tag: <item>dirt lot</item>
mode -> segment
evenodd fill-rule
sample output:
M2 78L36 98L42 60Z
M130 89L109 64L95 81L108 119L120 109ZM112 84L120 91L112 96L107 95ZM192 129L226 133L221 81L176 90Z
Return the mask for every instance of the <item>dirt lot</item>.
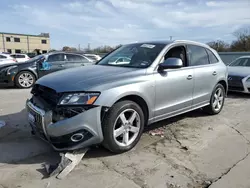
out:
M41 165L46 162L56 162L59 160L58 153L53 152L49 146L43 142L30 135L29 128L26 121L24 105L26 100L29 96L29 90L7 89L0 89L0 120L5 120L8 124L0 130L0 188L63 188L72 187L76 188L81 187L94 188L98 187L107 188L139 188L175 188L208 187L215 188L219 187L232 188L250 188L250 129L249 118L250 96L238 94L230 94L226 101L224 109L219 116L206 116L200 111L193 112L152 125L146 130L139 144L131 151L121 155L113 155L101 147L99 148L93 148L69 176L62 180L58 180L54 178L46 178L46 174ZM160 127L164 132L164 137L150 135L149 131Z

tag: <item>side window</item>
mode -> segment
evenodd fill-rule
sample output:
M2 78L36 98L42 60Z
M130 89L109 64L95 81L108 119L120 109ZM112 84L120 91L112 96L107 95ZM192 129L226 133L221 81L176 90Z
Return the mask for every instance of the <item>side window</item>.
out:
M186 51L184 46L177 46L179 47L174 47L168 51L164 57L164 61L165 60L168 58L178 58L182 60L184 66L187 66L187 60Z
M193 45L188 45L188 52L190 60L190 65L188 66L194 66L205 65L209 64L208 54L207 53L205 49L205 48L199 46Z
M218 63L219 61L215 55L214 56L213 52L209 51L211 50L206 49L207 53L208 53L209 61L211 64Z
M70 54L66 54L67 60L68 61L73 61L77 62L82 61L86 61L87 59L79 55Z
M63 61L64 61L64 54L52 54L51 56L50 54L47 61L50 62Z
M16 55L16 58L25 58L25 56L23 55Z
M9 55L13 58L16 58L16 55Z

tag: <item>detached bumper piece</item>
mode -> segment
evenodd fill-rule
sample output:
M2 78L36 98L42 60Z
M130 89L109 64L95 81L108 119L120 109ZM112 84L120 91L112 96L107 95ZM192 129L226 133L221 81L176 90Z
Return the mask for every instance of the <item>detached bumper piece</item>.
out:
M77 150L63 154L63 153L60 154L61 158L61 159L60 163L53 165L49 164L45 164L44 166L49 176L50 177L55 176L59 179L63 179L64 178L73 170L75 166L79 164L85 154L87 153L88 149L89 148L84 148L86 149Z

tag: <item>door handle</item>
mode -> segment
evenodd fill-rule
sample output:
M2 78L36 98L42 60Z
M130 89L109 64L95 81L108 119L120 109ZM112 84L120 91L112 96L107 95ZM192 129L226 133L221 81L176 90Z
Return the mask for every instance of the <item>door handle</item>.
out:
M189 80L191 80L193 78L192 75L190 75L186 78Z
M215 75L213 76L217 75L217 73L215 70L212 75Z

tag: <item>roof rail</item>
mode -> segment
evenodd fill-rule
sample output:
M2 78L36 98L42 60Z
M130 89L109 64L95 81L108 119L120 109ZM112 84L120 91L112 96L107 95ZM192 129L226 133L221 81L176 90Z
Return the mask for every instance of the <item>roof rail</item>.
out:
M209 48L210 48L209 45L208 45L205 43L198 42L190 40L174 40L174 42L188 42L194 44L205 46Z

